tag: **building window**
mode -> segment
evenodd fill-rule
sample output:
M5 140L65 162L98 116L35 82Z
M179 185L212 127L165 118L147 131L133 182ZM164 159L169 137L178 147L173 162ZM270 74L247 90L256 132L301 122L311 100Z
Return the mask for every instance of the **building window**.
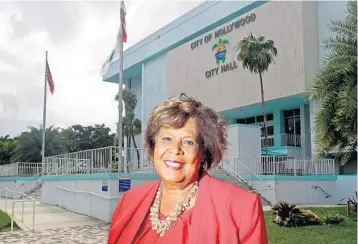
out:
M300 135L301 135L300 116L300 109L295 109L291 110L285 110L283 111L285 124L285 133L289 134Z
M263 115L259 115L261 116L250 117L246 118L238 119L235 121L239 124L254 124L263 125ZM273 113L269 113L271 114L266 114L266 122L273 121Z
M300 147L301 145L301 128L300 113L300 109L298 108L299 109L288 110L284 110L283 112L285 129L285 133L282 137L282 145L285 146L296 146Z
M263 125L264 119L263 115L261 115L257 116L251 117L239 119L238 118L236 122L239 124L251 124L258 125L262 126L261 131L261 144L263 148L264 146L264 137L265 139L264 133L264 129ZM268 142L268 146L274 146L274 136L273 117L273 113L268 113L270 114L266 114L266 122L267 130Z

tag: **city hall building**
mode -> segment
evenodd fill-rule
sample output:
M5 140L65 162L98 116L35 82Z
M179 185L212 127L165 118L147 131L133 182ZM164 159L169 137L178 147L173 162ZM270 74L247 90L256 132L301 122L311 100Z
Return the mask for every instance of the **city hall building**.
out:
M262 125L263 121L259 76L243 69L237 59L236 44L251 33L255 36L262 35L275 42L278 54L273 63L263 75L269 144L269 154L274 155L285 155L300 158L308 158L313 156L315 152L313 122L317 106L314 102L308 100L307 95L316 72L321 66L325 52L321 43L329 37L330 32L327 26L331 20L344 19L346 2L316 1L218 1L203 3L126 50L124 54L124 84L137 94L138 102L135 115L143 122L143 131L149 111L156 105L171 96L176 96L183 92L195 97L221 114L231 125L242 124L249 126ZM103 77L104 81L118 84L118 60L114 60ZM138 145L142 146L142 137L139 136ZM112 89L119 89L114 84Z

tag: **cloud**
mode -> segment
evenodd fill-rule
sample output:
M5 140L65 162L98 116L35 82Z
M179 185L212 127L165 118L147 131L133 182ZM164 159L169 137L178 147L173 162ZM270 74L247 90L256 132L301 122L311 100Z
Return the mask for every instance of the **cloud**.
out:
M88 125L98 123L104 123L114 130L117 117L117 105L114 100L117 86L103 82L99 74L100 67L114 46L119 24L119 2L64 2L30 2L0 3L0 136L8 134L12 136L18 135L29 126L39 126L42 122L43 95L45 60L45 51L48 51L48 60L55 85L55 94L47 94L47 126L53 125L62 127L78 124ZM124 45L125 49L139 41L199 4L199 2L138 2L128 1L126 5L127 11L128 43Z

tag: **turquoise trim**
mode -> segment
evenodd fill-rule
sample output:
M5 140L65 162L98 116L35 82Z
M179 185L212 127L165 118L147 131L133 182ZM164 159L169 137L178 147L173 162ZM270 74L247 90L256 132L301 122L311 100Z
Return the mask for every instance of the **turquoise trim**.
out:
M126 175L122 173L100 173L96 174L89 175L91 174L77 175L59 175L43 176L42 180L48 181L57 180L80 180L103 179L118 179L118 178ZM341 177L357 177L357 175L308 175L304 176L282 175L259 175L260 178L266 181L267 180L336 180ZM134 173L130 174L132 180L154 180L159 179L159 175L155 173ZM34 181L40 178L24 177L1 177L0 181L30 181L28 180ZM257 177L249 175L240 175L245 180L257 180ZM213 174L214 177L225 180L227 176L224 174Z
M227 179L227 175L225 174L212 174L213 177L223 180L226 180Z
M304 176L284 175L260 175L260 178L264 180L319 180L317 181L324 180L337 180L337 175L308 175ZM257 178L252 176L241 176L246 180L257 180Z
M36 178L32 177L0 177L0 181L36 181L40 179L40 177L34 177Z
M124 79L129 78L126 69L130 69L134 66L140 65L153 59L181 45L202 35L214 29L219 26L224 24L234 19L239 16L244 14L268 2L267 0L263 1L256 1L227 16L218 21L213 23L197 32L182 39L175 43L174 43L166 48L159 50L154 54L148 57L141 60L129 67L124 70ZM112 76L108 78L106 73L103 77L103 80L109 82L118 83L118 73L116 73ZM118 60L111 64L107 72L113 67L118 67ZM123 55L126 55L125 51ZM135 46L132 47L135 49Z
M356 174L345 174L343 175L337 175L338 178L349 177L358 177L358 175Z
M127 174L119 173L99 173L97 174L93 174L73 175L56 175L44 176L43 175L42 180L50 180L48 181L55 180L79 180L84 179L82 180L99 179L117 179L120 177L125 177L126 175ZM130 176L132 180L154 180L159 178L158 174L149 172L144 172L146 173L131 173Z
M281 126L283 123L281 113L281 109L275 109L273 113L273 118L274 136L274 145L277 146L281 146L282 139L281 138L281 134L283 130L284 132L284 128L281 128Z
M242 124L234 123L236 124L231 124L227 126L229 127L233 127L237 126L241 127L256 128L261 128L261 127L260 125L248 124Z
M302 150L302 149L301 147L287 146L276 146L272 147L268 147L269 150L285 150L289 149L298 150Z
M275 152L270 151L270 148L268 148L268 155L273 156L287 156L287 153L283 153ZM265 155L266 153L266 152L265 148L261 148L261 155Z

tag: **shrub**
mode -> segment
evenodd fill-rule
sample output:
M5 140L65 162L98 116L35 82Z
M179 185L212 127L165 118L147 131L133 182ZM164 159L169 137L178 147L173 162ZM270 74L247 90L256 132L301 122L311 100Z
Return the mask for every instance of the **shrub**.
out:
M327 213L324 219L324 222L329 225L337 225L343 222L344 220L346 218L338 213L328 212L330 213Z
M279 203L274 205L272 208L275 218L273 222L281 226L290 227L294 227L312 225L318 225L322 224L320 219L316 214L309 210L301 210L294 204L290 204L285 202L281 202Z
M11 219L9 215L5 212L1 210L0 211L0 231L8 228L11 227Z

